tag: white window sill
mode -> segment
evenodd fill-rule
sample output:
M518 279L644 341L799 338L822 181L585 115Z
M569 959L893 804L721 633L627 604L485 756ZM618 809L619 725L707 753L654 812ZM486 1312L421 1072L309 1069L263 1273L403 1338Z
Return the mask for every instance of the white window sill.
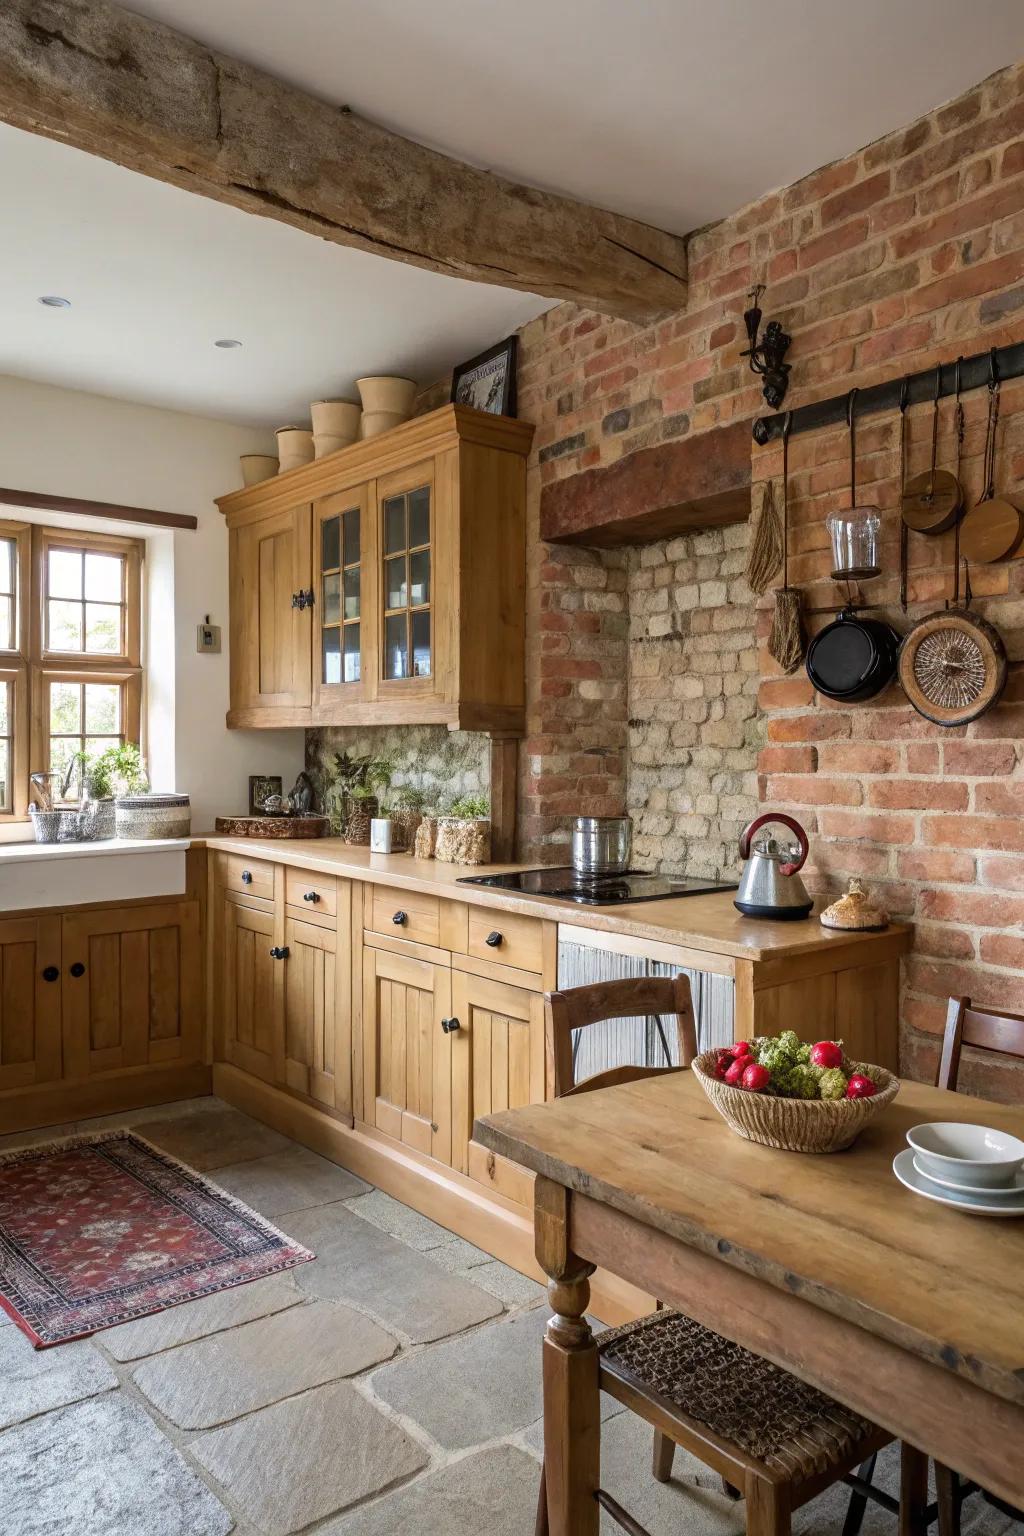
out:
M180 896L186 891L186 855L191 839L144 840L114 839L78 844L8 844L0 847L0 913L43 908L64 908L87 903L115 903L143 898Z

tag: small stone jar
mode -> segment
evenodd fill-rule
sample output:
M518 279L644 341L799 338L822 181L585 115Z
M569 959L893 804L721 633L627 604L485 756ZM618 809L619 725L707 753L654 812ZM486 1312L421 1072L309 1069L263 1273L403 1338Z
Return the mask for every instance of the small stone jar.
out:
M464 865L475 865L489 863L491 848L491 824L489 819L467 819L444 817L439 819L435 858L440 862Z

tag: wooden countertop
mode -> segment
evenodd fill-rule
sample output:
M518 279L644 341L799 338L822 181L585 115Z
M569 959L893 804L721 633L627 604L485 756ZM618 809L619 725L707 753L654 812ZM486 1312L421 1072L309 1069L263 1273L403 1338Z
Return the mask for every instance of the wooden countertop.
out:
M808 921L776 922L742 917L735 909L731 891L601 908L458 883L461 876L487 874L537 867L529 864L499 864L468 868L412 858L409 854L378 855L337 838L306 840L265 840L212 835L193 840L207 847L344 877L442 896L493 909L515 912L573 926L747 960L788 959L839 946L872 946L895 936L902 939L901 948L909 947L910 931L905 924L893 924L884 933L852 934L823 929L816 920L817 907Z
M475 1123L474 1138L486 1147L554 1181L852 1323L1016 1403L1024 1404L1024 1312L1020 1305L1020 1278L1024 1261L1024 1224L963 1214L917 1197L898 1183L890 1166L910 1127L926 1121L963 1121L993 1126L1024 1138L1024 1111L904 1080L899 1095L844 1153L820 1157L772 1150L735 1136L710 1103L692 1073L685 1072L491 1115Z

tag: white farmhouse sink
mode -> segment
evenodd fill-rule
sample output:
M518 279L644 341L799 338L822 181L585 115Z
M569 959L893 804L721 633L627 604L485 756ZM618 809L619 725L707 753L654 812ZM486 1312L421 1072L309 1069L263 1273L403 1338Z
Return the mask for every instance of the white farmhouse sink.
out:
M89 843L63 844L23 843L0 845L0 912L53 907L62 908L85 903L109 903L137 898L180 895L186 890L186 852L191 843L186 839L138 840L114 839Z

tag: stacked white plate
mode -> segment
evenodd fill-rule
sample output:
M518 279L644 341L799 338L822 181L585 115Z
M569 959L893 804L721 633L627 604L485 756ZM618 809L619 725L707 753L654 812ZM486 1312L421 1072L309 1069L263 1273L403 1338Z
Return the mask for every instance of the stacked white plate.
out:
M917 1195L971 1214L1001 1217L1024 1217L1024 1141L1004 1131L968 1123L940 1122L919 1125L907 1132L908 1148L897 1154L892 1169L901 1183Z

